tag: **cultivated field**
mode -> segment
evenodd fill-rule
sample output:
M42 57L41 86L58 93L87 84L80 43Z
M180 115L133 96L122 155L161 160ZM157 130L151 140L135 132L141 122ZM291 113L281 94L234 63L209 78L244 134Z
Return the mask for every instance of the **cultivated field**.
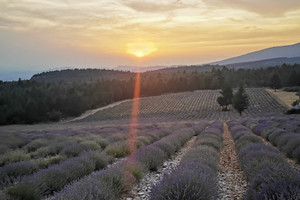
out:
M266 89L267 91L268 92L273 95L286 106L289 108L293 107L292 106L292 103L299 98L296 94L296 92L288 92L281 90L277 90L275 93L275 91L270 89Z
M127 123L130 119L132 100L102 111L76 122L33 125L0 126L0 199L34 199L115 200L142 199L159 200L172 199L176 200L213 199L296 199L300 196L300 177L299 173L300 151L300 117L282 115L285 108L263 89L246 89L250 99L250 106L240 118L235 111L222 112L216 102L219 91L199 91L165 95L140 99L140 124L131 126ZM132 149L130 144L136 144L136 149Z
M170 94L152 97L146 97L139 100L133 100L136 101L140 101L139 116L141 120L160 121L188 120L201 119L207 119L211 120L222 119L233 119L239 117L238 113L232 109L227 112L221 112L221 109L216 100L220 93L216 90L201 90L199 91L189 92ZM249 96L250 104L249 108L243 113L243 117L257 117L269 115L280 115L288 109L281 104L267 92L263 89L259 88L245 90ZM126 119L130 118L133 101L128 101L112 108L100 111L95 114L84 119L81 121L97 121L122 119Z

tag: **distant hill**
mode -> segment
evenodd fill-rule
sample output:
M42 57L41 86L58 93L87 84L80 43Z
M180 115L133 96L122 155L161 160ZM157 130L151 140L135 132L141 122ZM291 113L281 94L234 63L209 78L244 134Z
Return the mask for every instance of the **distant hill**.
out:
M228 68L245 68L249 69L260 68L264 68L272 66L280 66L283 64L292 64L290 65L296 64L300 64L300 57L296 57L290 58L283 57L281 58L276 58L263 60L250 62L245 62L230 64L224 65Z
M138 72L145 72L157 70L168 68L172 68L177 67L179 66L150 66L146 67L130 66L119 66L117 67L112 69L117 70L123 71Z
M23 81L24 79L26 80L30 79L36 72L37 74L37 71L24 71L26 70L22 71L21 70L19 71L15 70L9 71L11 70L0 69L0 80L3 81L17 81L20 77Z
M210 71L214 68L217 69L221 69L225 66L226 68L237 69L242 69L240 68L246 69L250 69L265 68L269 67L280 66L283 64L289 64L291 65L296 64L300 64L300 57L296 57L290 58L283 57L279 58L276 58L263 60L248 62L235 63L231 64L221 65L198 65L184 66L168 68L152 71L146 73L158 73L156 72L163 73L180 73L187 72L185 73L200 72L206 72Z
M254 52L210 64L202 65L178 66L152 66L148 67L126 66L120 66L112 70L102 69L68 69L45 72L34 75L31 79L33 80L50 81L88 81L95 81L103 79L104 80L111 79L126 80L134 76L134 72L151 73L160 73L164 74L171 73L181 73L204 72L210 71L214 68L216 69L220 69L224 67L237 69L242 68L250 69L257 68L264 68L274 66L280 66L285 63L286 64L300 64L300 43L292 45L282 46L269 48Z
M277 58L282 58L284 57L289 58L296 57L300 57L300 43L299 43L291 45L274 47L269 48L258 51L235 57L220 61L211 63L212 64L225 65L229 64L245 62L249 62L263 60Z
M64 70L59 70L40 73L33 76L31 80L45 81L54 82L64 81L68 82L81 81L86 81L109 80L115 79L122 80L127 80L131 77L133 77L136 71L130 72L129 70L123 71L112 70L102 69L66 69ZM145 67L141 72L146 74L159 73L163 74L180 73L207 72L211 71L213 68L218 69L222 69L225 65L227 68L240 69L240 68L247 69L264 68L274 66L280 66L285 63L286 64L300 64L300 57L296 57L290 58L283 57L279 58L269 59L264 60L249 62L244 62L231 64L221 65L199 65L181 66L173 67L171 66L163 68L159 67Z
M87 81L108 80L116 79L121 80L126 80L133 76L133 73L113 70L101 69L67 69L65 70L60 70L45 72L40 73L33 76L32 76L31 80L42 81L56 82L63 81L69 82L80 81Z
M163 74L172 73L184 73L201 72L206 72L211 71L214 67L215 69L219 69L223 68L223 66L217 65L192 65L188 66L183 66L173 67L156 70L145 72L146 73L158 73L158 72Z

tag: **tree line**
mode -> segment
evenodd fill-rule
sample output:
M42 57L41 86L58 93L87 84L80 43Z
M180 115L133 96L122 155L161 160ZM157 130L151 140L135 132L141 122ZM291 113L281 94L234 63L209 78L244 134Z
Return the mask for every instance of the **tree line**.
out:
M126 75L127 78L120 78L120 71L114 79L113 72L109 72L111 77L108 79L90 80L87 78L83 81L79 79L78 81L43 81L34 79L30 80L22 80L11 82L0 82L0 125L9 124L24 123L28 124L38 122L57 121L63 118L78 116L87 110L106 105L116 101L133 98L135 79L134 74ZM236 89L241 82L246 87L265 87L270 86L272 77L275 73L283 87L300 85L300 65L283 65L278 67L272 67L264 69L240 69L236 70L227 68L217 69L207 72L194 72L190 73L182 72L161 74L159 70L155 72L141 74L141 96L151 96L169 93L208 89L220 89L225 85L229 85ZM76 73L80 73L79 69Z

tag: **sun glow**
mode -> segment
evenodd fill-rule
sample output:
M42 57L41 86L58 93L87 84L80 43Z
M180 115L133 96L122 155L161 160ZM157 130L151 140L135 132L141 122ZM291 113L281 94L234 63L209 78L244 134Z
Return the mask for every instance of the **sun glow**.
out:
M128 43L127 46L127 53L128 53L140 58L150 54L156 51L157 51L157 49L154 45L153 43L149 42L142 42L140 43Z

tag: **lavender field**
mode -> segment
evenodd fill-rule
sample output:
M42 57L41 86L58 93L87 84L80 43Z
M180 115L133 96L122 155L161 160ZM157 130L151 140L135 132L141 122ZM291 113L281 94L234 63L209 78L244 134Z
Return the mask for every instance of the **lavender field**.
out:
M246 89L250 99L250 104L241 117L233 109L223 113L215 101L220 92L215 90L178 93L140 99L139 119L136 124L130 124L132 100L107 109L76 122L30 125L0 126L0 199L36 199L113 200L148 199L152 200L245 199L300 199L300 117L295 115L283 115L286 108L263 89Z
M220 112L220 107L217 102L217 98L221 93L217 90L198 90L200 91L187 92L163 95L159 96L140 98L140 103L139 114L140 120L149 121L166 121L183 120L206 119L213 120L222 119L233 119L239 117L238 113L232 109L227 112ZM260 117L267 116L280 115L288 109L280 103L262 88L248 88L246 91L249 96L250 106L242 115L246 117ZM112 108L101 111L82 120L83 121L96 121L125 120L130 117L133 103L132 101L128 101Z
M300 0L159 0L0 0L0 200L300 200Z

